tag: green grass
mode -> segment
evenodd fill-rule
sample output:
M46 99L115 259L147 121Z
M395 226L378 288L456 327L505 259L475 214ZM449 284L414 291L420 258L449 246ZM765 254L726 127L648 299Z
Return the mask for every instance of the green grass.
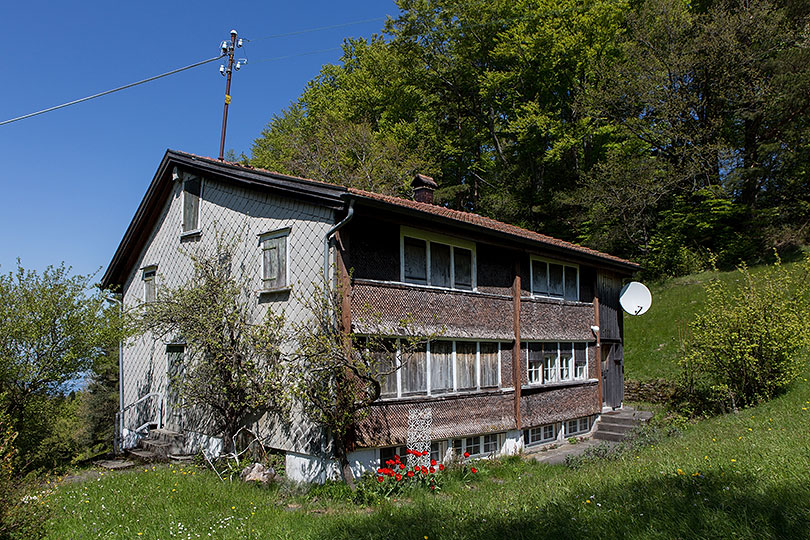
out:
M440 494L414 493L403 499L370 506L349 504L341 486L319 488L305 495L286 494L278 489L263 489L237 483L223 483L204 469L159 467L109 474L85 482L60 485L46 501L54 514L48 525L50 539L133 538L230 538L431 538L569 538L590 535L603 538L807 538L810 530L810 453L805 435L810 432L810 385L807 372L788 393L760 407L704 421L689 427L683 434L612 460L593 462L576 469L525 462L517 458L489 465L470 482L452 481Z
M399 539L540 538L705 539L712 538L791 539L810 538L810 451L806 437L810 430L810 366L787 393L759 407L690 424L680 434L607 460L587 462L576 470L513 458L483 465L481 472L466 482L453 475L440 493L411 492L402 498L369 505L351 504L344 485L326 485L304 493L288 487L264 489L239 483L223 483L212 473L196 467L145 467L129 472L109 473L81 482L59 484L44 504L52 511L47 526L50 539L135 538L194 538ZM701 283L713 275L703 274L681 279L653 288L654 304L647 316L627 319L627 371L634 378L669 376L677 367L677 320L687 320L701 304ZM735 273L722 273L720 279L737 279Z

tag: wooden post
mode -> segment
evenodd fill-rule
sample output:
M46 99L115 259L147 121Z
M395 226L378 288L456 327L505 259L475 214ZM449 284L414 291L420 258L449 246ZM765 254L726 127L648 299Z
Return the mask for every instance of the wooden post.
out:
M596 363L598 367L598 392L600 407L604 404L603 393L603 384L601 352L601 340L600 342L601 328L599 325L599 306L598 287L594 298L594 308L595 312L594 317L595 324L599 329L596 333L596 359Z
M513 375L515 423L516 429L521 430L521 409L520 405L521 395L521 341L520 332L521 320L520 316L521 302L521 288L520 265L518 260L515 265L515 274L513 284L513 324L514 338L513 361Z

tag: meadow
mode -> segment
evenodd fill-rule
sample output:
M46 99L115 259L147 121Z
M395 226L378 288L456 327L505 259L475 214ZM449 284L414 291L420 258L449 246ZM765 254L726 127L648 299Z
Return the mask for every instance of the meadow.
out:
M356 501L342 483L310 487L285 484L268 488L223 481L200 465L147 466L116 473L83 471L84 480L57 479L35 503L49 510L48 539L134 538L223 538L370 539L569 538L589 536L602 539L711 538L807 538L810 530L810 450L806 438L810 430L810 369L806 368L788 392L761 406L696 422L658 423L637 444L610 458L589 460L574 467L545 465L519 456L480 464L478 474L447 471L440 491L415 490L385 499ZM734 280L735 273L707 274L667 282L653 288L654 304L647 317L626 318L627 345L626 370L630 378L673 377L677 371L678 320L685 321L700 305L700 283L712 276Z

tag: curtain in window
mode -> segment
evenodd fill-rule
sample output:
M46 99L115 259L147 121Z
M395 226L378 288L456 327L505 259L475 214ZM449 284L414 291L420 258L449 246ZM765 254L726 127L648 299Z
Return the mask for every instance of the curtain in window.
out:
M498 385L498 343L481 342L480 347L480 355L481 387L490 387Z
M402 352L402 366L401 371L402 393L405 394L426 393L427 386L426 383L426 348L422 346L415 349L417 350Z
M476 343L472 342L456 342L456 349L457 385L458 389L467 389L476 387Z
M440 393L453 390L452 350L452 342L448 341L436 341L431 343L431 393Z

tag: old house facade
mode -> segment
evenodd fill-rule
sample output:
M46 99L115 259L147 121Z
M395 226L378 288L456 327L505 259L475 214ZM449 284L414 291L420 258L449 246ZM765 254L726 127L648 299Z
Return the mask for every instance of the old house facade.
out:
M346 290L343 319L356 334L384 334L395 344L389 362L399 365L396 343L403 318L427 335L440 335L411 356L408 362L382 380L382 396L356 430L351 462L356 472L371 469L406 443L415 411L428 420L431 453L439 460L453 450L479 456L520 451L589 432L602 410L621 407L623 382L622 318L618 299L623 280L639 268L632 262L483 217L432 205L433 180L417 175L413 201L257 170L168 150L102 281L106 287L120 290L125 308L153 299L160 287L179 286L193 275L188 254L211 246L217 230L237 233L240 268L254 284L254 317L261 317L269 305L282 308L293 322L309 317L300 299L314 292L324 270ZM189 420L189 415L172 400L171 379L183 366L186 344L144 334L121 345L121 431L125 446L133 446L151 421L185 433L189 451L217 447L217 437ZM288 475L299 480L321 480L333 471L318 429L294 411L284 427L260 418L255 423L270 445L286 453Z

